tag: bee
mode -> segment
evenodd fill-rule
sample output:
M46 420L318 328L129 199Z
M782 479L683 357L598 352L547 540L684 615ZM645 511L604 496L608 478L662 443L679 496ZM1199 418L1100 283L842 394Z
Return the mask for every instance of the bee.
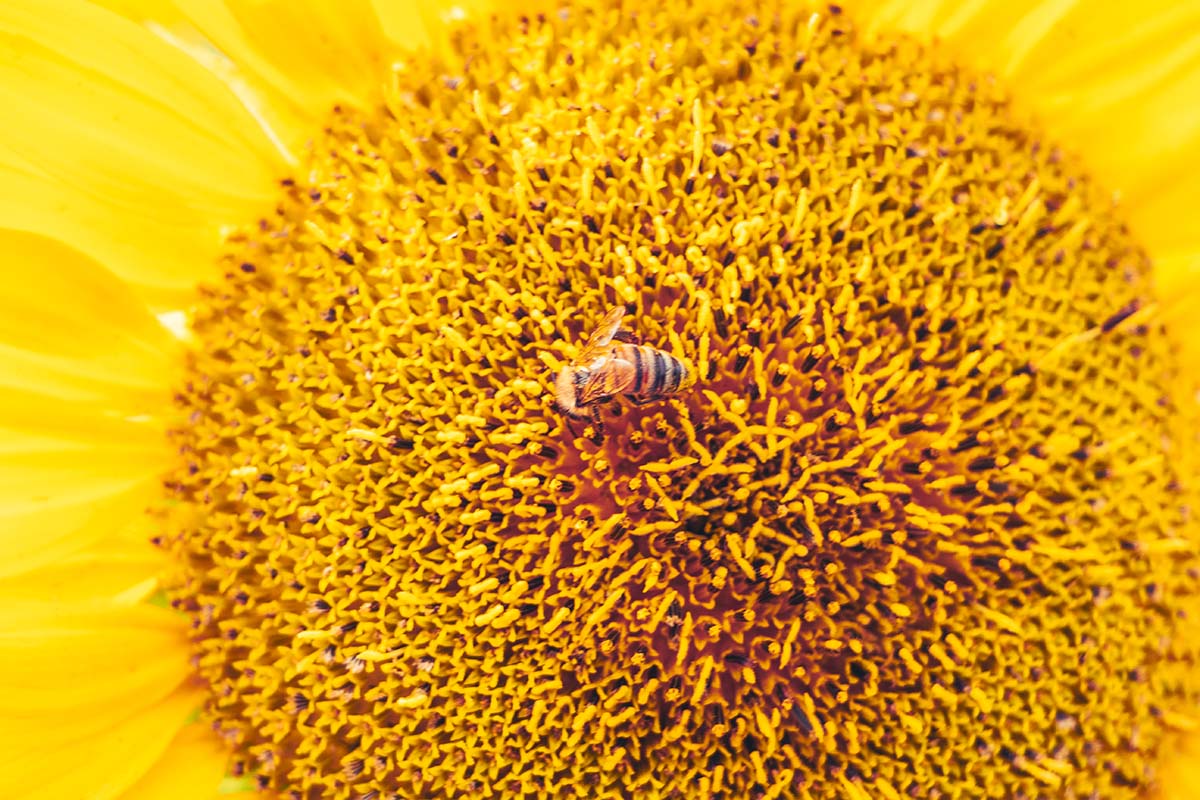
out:
M559 371L555 385L555 400L560 410L570 419L591 419L598 437L602 435L600 405L617 395L622 395L639 404L659 399L679 391L688 376L687 368L677 357L656 348L645 345L631 332L620 328L625 309L619 305L609 310L591 335L577 358Z

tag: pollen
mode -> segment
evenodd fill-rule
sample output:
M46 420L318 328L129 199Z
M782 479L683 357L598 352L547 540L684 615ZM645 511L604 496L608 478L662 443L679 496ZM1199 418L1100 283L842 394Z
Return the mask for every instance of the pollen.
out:
M1122 223L1122 210L1073 157L1071 143L1046 140L1003 85L914 40L864 33L835 6L676 1L638 11L585 2L544 17L498 18L456 31L452 57L415 59L382 76L378 107L334 109L270 214L228 238L222 279L204 287L192 319L197 346L179 393L178 466L168 478L164 543L177 558L171 601L192 619L196 669L209 688L206 717L236 750L236 769L282 797L743 798L1146 796L1171 737L1200 724L1196 405L1156 306L1150 260ZM695 383L666 398L601 402L602 430L576 430L554 407L555 377L611 307L625 306L624 328L685 364Z

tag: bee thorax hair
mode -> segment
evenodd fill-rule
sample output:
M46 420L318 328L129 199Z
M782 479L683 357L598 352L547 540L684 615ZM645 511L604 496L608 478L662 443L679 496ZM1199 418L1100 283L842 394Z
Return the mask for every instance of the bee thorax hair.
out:
M563 367L558 373L555 384L555 401L562 412L575 417L586 417L586 414L581 414L578 405L577 386L587 379L587 370L568 367Z

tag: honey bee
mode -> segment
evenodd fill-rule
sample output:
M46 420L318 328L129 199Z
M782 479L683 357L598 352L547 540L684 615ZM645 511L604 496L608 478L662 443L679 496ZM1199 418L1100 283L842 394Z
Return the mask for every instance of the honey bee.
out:
M633 333L620 329L625 309L619 305L609 310L588 340L577 358L559 371L555 385L555 399L560 410L571 419L591 419L598 437L602 435L600 405L616 395L623 395L639 405L678 392L688 375L687 368L678 358L654 347L643 345Z

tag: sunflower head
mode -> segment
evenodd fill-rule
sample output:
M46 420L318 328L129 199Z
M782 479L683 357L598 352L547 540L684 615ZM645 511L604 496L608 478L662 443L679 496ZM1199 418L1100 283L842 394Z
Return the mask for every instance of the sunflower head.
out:
M422 43L403 14L389 32L410 49L395 60L364 0L343 5L185 4L174 10L56 0L58 12L99 35L86 49L22 0L0 8L0 31L34 43L4 78L37 118L104 108L73 149L31 125L0 134L12 225L42 234L61 216L61 244L27 232L6 239L37 285L15 282L0 299L0 401L6 429L36 429L5 448L33 471L0 494L18 534L0 538L0 674L41 694L7 693L6 718L24 722L47 706L45 728L5 739L29 775L0 775L0 795L179 797L181 782L207 788L234 754L224 786L290 798L804 798L1147 798L1186 781L1169 761L1180 734L1200 727L1196 378L1183 359L1178 238L1158 196L1176 200L1167 159L1200 131L1180 113L1133 185L1112 154L1072 133L1091 110L1180 72L1187 45L1079 100L1078 118L1065 116L1046 93L1100 57L1067 48L1040 74L1033 54L1095 27L1062 3L1011 14L1007 7L787 4L715 0L640 9L594 0L446 26L427 8ZM1195 16L1153 16L1114 42L1125 63ZM159 587L160 565L130 544L148 524L163 555L169 610L138 602ZM1109 141L1139 142L1139 121L1177 96L1149 90ZM935 32L958 44L1000 30L1001 64L929 42ZM29 90L40 73L92 88L84 105ZM148 300L186 330L186 362L142 306ZM182 251L205 263L220 238L219 270L195 290ZM48 186L77 173L93 182L63 202ZM41 308L59 295L103 298L87 307ZM70 740L78 769L49 773ZM178 84L191 92L175 106L154 100ZM193 158L169 156L149 130ZM124 515L151 506L130 534Z
M834 9L668 7L648 14L588 3L557 14L460 33L457 60L408 64L376 109L338 111L310 150L306 177L285 181L276 213L231 240L224 282L206 289L194 326L200 344L184 391L175 496L188 515L169 538L181 564L174 602L193 616L200 672L213 689L209 712L265 786L305 793L545 796L931 796L971 784L1002 787L1009 798L1057 792L1128 796L1154 780L1149 767L1169 730L1188 723L1170 709L1196 702L1193 491L1180 452L1192 447L1189 397L1158 315L1147 256L1073 157L1039 135L992 79L965 71L912 39L864 37ZM583 437L554 408L555 376L614 305L647 346L689 365L693 383L651 402L597 401L603 428Z

